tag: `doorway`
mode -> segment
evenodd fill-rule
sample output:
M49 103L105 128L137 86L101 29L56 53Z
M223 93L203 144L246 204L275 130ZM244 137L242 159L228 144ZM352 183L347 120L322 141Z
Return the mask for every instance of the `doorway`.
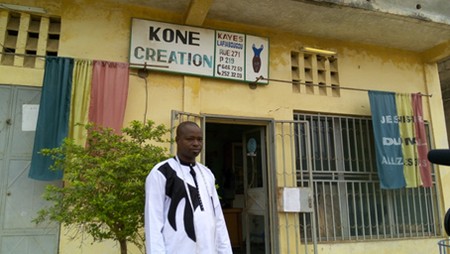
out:
M222 206L234 253L241 254L263 254L270 253L269 207L267 201L268 197L267 164L267 127L264 122L260 125L242 123L210 122L206 117L205 130L205 165L209 167L215 175Z

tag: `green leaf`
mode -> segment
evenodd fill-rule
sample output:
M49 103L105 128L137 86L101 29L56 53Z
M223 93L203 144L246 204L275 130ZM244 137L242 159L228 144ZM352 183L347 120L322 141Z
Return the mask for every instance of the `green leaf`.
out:
M132 121L128 127L122 129L122 135L116 134L112 129L96 127L92 124L84 125L89 134L86 147L78 146L73 139L65 139L61 146L53 149L43 149L41 153L52 158L54 162L51 168L55 170L64 170L64 187L60 188L52 185L48 185L43 197L50 205L39 211L33 221L40 223L49 220L56 221L65 225L79 227L80 231L91 235L95 241L110 239L118 241L127 241L143 247L141 231L144 224L143 217L145 198L145 181L146 177L155 164L168 158L168 150L164 147L171 141L166 137L170 130L163 125L156 126L153 121L146 122Z

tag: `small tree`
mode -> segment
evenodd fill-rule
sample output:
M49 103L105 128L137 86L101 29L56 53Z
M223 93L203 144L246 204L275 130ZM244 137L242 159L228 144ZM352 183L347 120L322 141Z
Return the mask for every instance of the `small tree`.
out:
M140 232L144 225L145 181L147 175L155 164L167 158L167 149L155 145L155 142L169 142L162 137L170 131L163 125L155 126L151 120L144 124L134 120L129 127L122 130L124 135L115 134L111 128L96 128L91 124L85 125L89 135L86 146L76 145L72 139L65 139L62 145L58 148L41 150L43 154L50 157L55 161L51 169L64 170L64 188L48 185L43 197L52 204L39 211L35 222L39 223L49 219L67 226L76 226L93 237L94 241L101 241L105 239L111 239L119 242L121 254L127 254L127 242L133 243L142 249L143 243L143 237Z

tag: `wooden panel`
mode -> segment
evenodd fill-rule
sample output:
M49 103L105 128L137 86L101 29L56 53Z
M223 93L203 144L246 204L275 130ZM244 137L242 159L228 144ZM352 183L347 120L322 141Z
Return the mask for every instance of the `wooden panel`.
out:
M242 236L242 214L242 209L234 208L230 208L228 209L224 209L223 211L231 243L233 248L237 247L241 249L243 241Z

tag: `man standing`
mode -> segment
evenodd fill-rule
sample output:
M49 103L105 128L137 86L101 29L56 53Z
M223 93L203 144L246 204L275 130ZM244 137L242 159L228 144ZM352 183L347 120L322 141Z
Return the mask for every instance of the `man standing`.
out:
M228 233L215 185L215 178L211 171L203 165L194 160L200 154L203 144L203 134L201 128L194 122L187 121L180 124L176 131L177 156L157 164L151 171L146 180L145 223L146 247L147 254L171 254L179 253L196 254L200 253L209 254L231 254L232 250Z

